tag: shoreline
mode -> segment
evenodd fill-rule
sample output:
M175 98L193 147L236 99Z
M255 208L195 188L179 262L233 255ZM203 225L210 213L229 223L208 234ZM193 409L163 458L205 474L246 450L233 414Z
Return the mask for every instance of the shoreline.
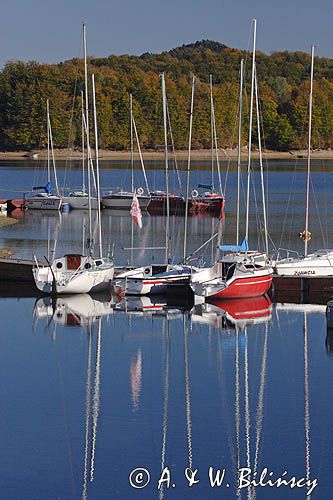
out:
M37 159L45 160L47 156L47 150L34 150L30 152L22 151L0 152L0 160L39 160ZM263 158L273 160L284 160L307 159L307 150L295 150L285 152L268 150L263 150ZM103 149L99 151L99 156L100 160L130 161L131 155L130 151L112 151ZM68 159L75 159L80 160L82 156L81 150L76 149L54 149L55 159L63 160ZM145 161L164 160L164 150L143 150L142 154ZM219 149L219 158L221 162L233 161L237 160L237 149ZM191 159L195 161L211 161L211 151L207 149L205 150L191 150ZM312 150L311 159L317 159L328 160L333 159L333 150L317 150ZM188 154L187 150L177 150L176 155L178 160L183 161L187 160ZM242 149L241 156L242 161L247 159L248 152L246 147ZM259 151L252 151L252 159L259 159ZM139 155L135 150L135 160ZM170 150L170 159L172 154Z

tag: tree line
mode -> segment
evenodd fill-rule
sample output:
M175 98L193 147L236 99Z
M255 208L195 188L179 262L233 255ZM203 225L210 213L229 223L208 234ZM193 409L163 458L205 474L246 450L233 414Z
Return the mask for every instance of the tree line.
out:
M160 73L165 72L168 103L175 147L180 149L187 148L192 74L196 77L193 126L193 148L209 148L211 144L211 130L209 74L213 77L213 90L216 124L219 146L223 148L236 147L240 59L245 61L245 85L242 135L243 145L247 143L251 62L251 55L241 50L230 48L217 42L205 40L158 54L145 53L140 56L123 55L100 58L89 58L89 72L95 75L100 147L113 150L130 149L129 120L129 93L133 94L133 108L142 148L149 149L163 148L163 129ZM46 147L46 100L49 99L54 146L58 148L81 147L81 92L84 87L83 59L73 59L56 64L42 64L34 62L9 61L0 72L0 149L8 151L22 149L29 150ZM270 54L258 53L256 65L264 146L269 149L284 150L305 148L307 141L308 101L310 66L310 54L284 51ZM331 148L333 144L333 59L316 57L315 62L313 117L313 148Z

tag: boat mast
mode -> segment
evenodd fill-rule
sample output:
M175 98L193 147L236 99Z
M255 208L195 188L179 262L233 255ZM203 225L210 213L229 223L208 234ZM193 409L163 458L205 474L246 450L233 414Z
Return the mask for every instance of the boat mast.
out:
M170 223L169 219L170 217L169 194L168 168L168 151L167 128L167 117L166 100L165 77L164 73L161 74L162 86L163 113L164 129L165 155L165 165L166 187L166 209L167 213L166 226L166 236L165 234L166 242L165 248L166 256L166 262L168 265L169 259L169 251Z
M56 171L55 162L54 152L53 143L52 131L50 119L49 110L49 101L47 101L47 115L48 127L49 145L51 148L52 164L54 177L55 180L56 192L59 197L59 189ZM50 148L48 148L48 153L49 155L49 150ZM49 157L48 159L48 164L49 162Z
M211 125L211 177L212 191L214 188L214 135L213 114L213 93L212 80L212 76L210 73L209 77L210 85L210 105Z
M131 157L131 192L134 193L134 154L133 133L133 103L132 94L130 94L130 137Z
M147 177L144 164L141 148L135 120L134 115L132 117L134 131L136 139L139 155L141 166L143 173L144 178L146 187L148 194L150 193Z
M236 227L236 245L239 246L239 231L240 209L240 186L241 164L241 146L242 124L242 112L243 90L243 85L244 59L241 59L240 68L240 80L239 103L239 109L238 132L238 147L237 170L237 204Z
M252 65L251 87L250 106L249 133L248 150L248 155L247 178L247 189L246 212L246 235L247 242L249 235L249 216L250 194L250 185L251 163L252 136L253 107L254 86L255 66L255 62L256 40L256 18L253 21L253 42Z
M312 125L312 111L313 89L313 81L314 59L314 51L315 47L312 44L311 51L311 75L310 82L309 105L309 118L308 141L307 169L306 192L306 210L305 231L304 252L305 258L308 253L308 243L309 221L309 206L310 184L310 177L311 155L311 147Z
M95 157L96 165L97 199L97 203L98 225L99 253L99 257L102 258L102 240L101 217L101 204L100 193L99 170L99 161L98 140L97 117L96 108L95 85L95 76L96 75L92 74L92 81L93 109L94 121L95 143Z
M221 171L220 166L219 153L217 145L216 125L215 114L214 104L213 93L213 85L212 88L212 111L213 131L213 136L215 147L215 155L217 171L217 174L219 181L220 194L222 194L222 188Z
M84 63L84 70L85 92L85 121L86 141L88 156L89 156L90 143L89 132L89 109L88 86L87 56L86 30L84 22L82 26L83 32L83 41ZM91 195L91 165L88 157L87 166L88 192L88 203L89 225L89 256L92 252L92 228Z
M86 189L85 184L85 141L84 137L85 133L84 120L84 95L82 90L81 93L81 119L82 125L81 123L82 133L82 190L84 194Z
M48 120L49 114L49 101L47 98L47 167L48 177L47 182L50 183L50 139L49 122L49 118Z
M263 166L262 149L261 140L260 119L259 106L258 91L257 80L256 65L255 68L255 89L256 111L257 120L258 136L259 155L260 171L261 182L262 200L263 210L264 226L265 248L266 255L268 255L268 234L267 221L266 204L265 187L264 183Z
M187 237L188 215L189 189L190 172L191 158L191 153L192 131L193 118L194 96L195 81L195 77L193 74L192 81L191 106L190 111L190 116L189 139L188 151L187 172L186 191L185 212L184 239L183 258L185 262L187 253Z

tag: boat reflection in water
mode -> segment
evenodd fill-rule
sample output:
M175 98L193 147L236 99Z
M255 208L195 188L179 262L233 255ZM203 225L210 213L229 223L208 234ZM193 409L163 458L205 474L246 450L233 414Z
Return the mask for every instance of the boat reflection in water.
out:
M176 306L170 305L165 296L122 296L114 305L114 310L118 312L123 312L131 316L136 316L140 317L149 316L157 316L166 317L169 319L179 319L185 310L188 310L186 303Z
M97 296L93 297L87 294L78 294L74 295L62 296L55 299L51 297L44 297L37 300L34 309L34 319L36 320L45 318L58 324L65 326L86 326L95 322L103 316L109 315L113 313L113 297L106 295Z
M268 295L246 299L212 300L195 306L191 312L192 321L197 323L208 324L220 328L226 328L231 326L238 327L242 327L253 324L257 324L267 322L272 318L272 303Z

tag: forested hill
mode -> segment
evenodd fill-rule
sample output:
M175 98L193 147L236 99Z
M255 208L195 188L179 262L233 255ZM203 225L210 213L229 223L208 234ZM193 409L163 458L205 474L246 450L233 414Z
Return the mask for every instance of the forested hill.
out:
M185 148L187 144L191 85L192 74L196 76L193 131L193 148L210 147L210 129L209 74L213 75L215 112L219 145L223 147L235 146L239 82L239 69L241 57L245 59L246 94L244 98L243 139L246 145L251 55L241 50L229 48L217 42L204 40L158 54L145 53L140 56L113 56L89 59L89 73L95 73L100 141L101 148L120 149L129 149L129 93L133 93L135 118L142 148L160 148L163 142L160 72L165 71L168 102L174 139L176 148ZM54 144L58 148L81 144L81 91L83 87L83 62L80 58L51 65L34 62L8 62L0 74L0 150L32 149L46 146L46 99L50 99L50 110ZM257 71L264 139L266 148L281 150L300 148L306 146L310 63L310 56L304 53L284 51L268 55L258 52L257 57ZM328 148L333 147L333 60L325 58L315 58L315 67L313 126L313 147Z

